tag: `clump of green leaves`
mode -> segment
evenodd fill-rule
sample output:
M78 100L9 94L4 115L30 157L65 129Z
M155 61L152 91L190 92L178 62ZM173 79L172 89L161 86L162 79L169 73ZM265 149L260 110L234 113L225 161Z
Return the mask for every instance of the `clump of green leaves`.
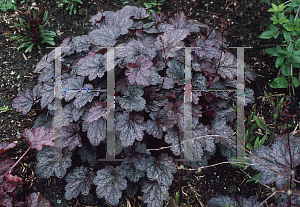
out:
M3 113L8 111L9 110L8 106L2 106L4 107L0 107L0 113Z
M5 35L13 40L17 40L17 44L22 44L16 49L27 48L24 53L26 53L30 50L36 45L41 50L41 44L46 43L51 45L55 45L54 41L54 37L57 36L55 32L46 30L43 29L45 25L49 25L48 16L48 11L46 11L44 7L36 11L32 10L28 6L28 12L22 10L18 11L18 16L20 24L15 22L13 26L10 22L9 27L13 29L13 33Z
M16 11L17 9L16 2L15 2L12 0L0 0L0 10L6 12L7 10L11 10Z
M263 39L278 38L278 36L283 35L284 40L283 43L287 43L285 49L278 45L276 47L267 49L266 51L269 55L277 57L275 64L276 68L280 66L280 71L282 75L274 79L270 86L272 88L283 88L298 87L300 76L299 72L299 77L295 76L297 75L293 68L300 68L300 20L298 17L299 12L298 9L300 6L300 0L292 0L287 4L281 4L277 6L276 4L272 3L272 7L267 11L274 13L270 19L273 23L269 25L269 30L263 32L259 37ZM288 15L287 12L291 12L292 11L297 14L294 16L292 13Z
M66 10L69 10L69 15L73 14L72 13L72 11L74 15L75 14L77 13L77 9L76 7L80 8L80 6L77 6L77 3L83 4L84 3L80 0L59 0L61 1L57 1L57 3L59 7L63 7L65 3L66 4L67 4Z
M21 4L25 3L25 0L0 0L0 10L5 12L9 10L11 10L16 11L17 9L17 2L20 2Z
M179 206L179 194L177 191L174 197L173 199L171 195L170 198L164 191L165 196L167 197L169 202L169 206L175 207L182 206L186 206L186 205L185 203L181 203Z

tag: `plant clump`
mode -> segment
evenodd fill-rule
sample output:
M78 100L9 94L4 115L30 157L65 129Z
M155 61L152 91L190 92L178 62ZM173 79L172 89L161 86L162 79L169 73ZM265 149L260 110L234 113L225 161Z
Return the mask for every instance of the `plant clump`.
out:
M61 134L62 150L60 155L55 154L54 146L44 146L38 152L36 170L39 177L49 178L53 175L66 180L65 195L67 200L77 197L80 193L86 195L90 193L91 185L96 185L96 195L112 205L118 204L123 192L132 198L140 190L143 194L143 201L150 207L162 206L169 194L168 190L177 171L175 160L179 156L190 161L183 164L196 167L206 166L208 160L216 151L217 146L221 147L222 155L230 159L236 155L235 136L231 136L234 131L226 124L237 116L228 103L229 95L225 90L236 88L237 60L227 49L224 38L217 32L206 25L194 20L188 20L182 11L167 23L163 14L153 14L153 22L143 23L148 16L145 9L132 6L126 6L117 12L110 11L100 12L91 18L91 31L86 35L64 40L61 46L62 82L62 129ZM13 102L13 107L26 115L34 104L38 104L49 113L40 114L31 131L41 127L54 129L55 123L54 73L55 59L53 50L38 63L34 72L41 72L36 86L21 93ZM198 91L192 92L192 140L186 140L184 133L186 128L184 95L186 74L185 47L192 47L192 88ZM99 168L98 159L106 159L93 148L108 144L106 132L108 129L109 113L113 109L115 114L115 155L125 160L118 165L110 165ZM114 62L115 84L115 104L110 102L110 95L102 91L108 87L108 74L111 69L108 65L110 61ZM71 156L77 147L82 161L81 166L72 166ZM157 149L167 144L171 149L168 153L149 150L148 142ZM256 76L254 71L245 65L245 76L252 81ZM253 103L253 90L246 88L246 104ZM25 135L40 140L42 133L30 133L26 131ZM73 169L68 175L67 168ZM109 52L113 49L114 53Z

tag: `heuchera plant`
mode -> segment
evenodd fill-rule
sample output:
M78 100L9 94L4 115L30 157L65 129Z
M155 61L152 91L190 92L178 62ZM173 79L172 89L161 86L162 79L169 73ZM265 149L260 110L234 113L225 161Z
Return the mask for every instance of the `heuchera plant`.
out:
M116 12L109 11L101 12L91 18L91 31L86 35L64 40L61 46L62 56L62 89L82 89L80 90L68 90L62 94L62 155L55 157L54 146L44 146L37 154L36 172L39 177L48 178L54 174L59 178L66 178L65 197L68 200L75 198L80 194L86 195L90 193L91 185L96 185L96 195L112 205L117 205L123 191L132 199L139 189L143 194L143 201L150 207L162 206L177 169L173 159L179 156L189 160L201 160L184 162L193 166L207 166L207 160L216 152L216 145L220 145L222 154L229 159L235 155L236 146L231 142L233 131L225 122L235 120L236 115L227 103L229 96L227 92L206 92L199 89L223 90L236 88L237 64L236 58L226 50L225 41L218 32L194 20L187 20L182 11L167 23L163 14L153 14L154 22L143 22L149 16L144 8L138 8L134 6L127 6ZM32 131L37 128L48 127L53 129L54 113L54 49L36 65L35 72L41 72L36 86L21 93L13 101L13 107L26 115L34 104L40 104L41 108L49 111L41 114L36 121ZM107 51L104 47L115 47L115 116L116 154L124 160L120 165L100 167L97 159L102 158L95 148L106 144L107 116L107 109L112 106L106 100L108 94L99 91L107 87ZM205 139L193 139L181 146L184 139L185 126L184 111L185 55L183 46L190 47L198 47L192 50L192 88L200 90L192 93L193 138L205 136ZM75 148L80 148L79 153L83 166L72 166L71 158ZM147 149L147 142L159 149L163 145L170 145L172 151L159 153ZM254 102L253 90L246 88L246 104ZM256 76L252 69L245 65L245 76L252 81ZM43 139L43 134L31 133L37 139ZM74 168L66 176L67 168ZM88 91L83 89L93 89L97 91ZM217 134L223 137L212 136ZM94 167L92 172L90 166Z

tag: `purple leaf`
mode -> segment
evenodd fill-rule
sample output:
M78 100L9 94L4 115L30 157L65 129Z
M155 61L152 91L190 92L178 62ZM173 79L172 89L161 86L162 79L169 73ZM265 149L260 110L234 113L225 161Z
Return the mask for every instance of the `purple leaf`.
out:
M9 158L5 157L1 157L3 158L0 158L0 177L2 177L6 172L7 174L8 169L9 171L10 169L15 163L14 161Z
M21 135L26 138L26 139L30 145L31 148L34 148L38 150L42 150L42 146L50 146L54 147L55 145L53 141L54 140L58 137L54 137L53 130L53 128L51 127L43 128L45 127L39 127L37 128L33 128L32 130L26 129L24 131Z
M0 205L2 206L9 207L13 207L13 198L6 193L7 192L1 192L0 190Z
M118 204L122 194L121 190L125 189L127 185L127 180L125 179L126 175L126 172L119 166L115 168L111 166L107 166L103 169L97 171L97 174L93 181L94 184L97 185L96 191L98 198L102 198L104 197L107 203L114 206Z
M41 88L40 88L41 90L39 92L42 98L41 99L41 108L44 109L47 105L53 101L54 97L54 82L45 82L47 83L43 83Z
M79 75L84 76L88 76L90 81L93 80L98 77L100 78L103 76L106 71L106 57L101 54L97 54L94 56L92 55L87 58L86 58L84 62L81 62L80 66L76 69L76 73Z
M26 92L23 91L19 93L19 96L14 99L12 103L12 107L16 109L18 112L22 111L25 116L30 110L33 104L34 99L33 95L33 91L31 89L27 89Z
M62 129L62 147L68 147L70 151L73 151L76 147L76 146L80 147L82 146L81 139L79 132L80 128L77 123L72 123L68 126L63 126Z
M96 15L92 16L92 18L88 21L91 22L92 25L94 25L100 22L102 18L103 17L102 12L98 12Z
M200 73L194 73L192 77L192 84L193 88L196 87L196 88L201 90L205 90L207 89L206 85L207 81L205 77L206 76L204 76Z
M163 35L159 35L156 39L158 40L155 42L156 48L162 51L163 51L165 58L174 57L175 55L175 51L181 48L175 48L184 46L184 44L181 40L185 39L189 33L189 31L185 29L177 29L175 30L170 30L166 32Z
M54 150L55 150L53 147L45 146L42 150L38 151L37 156L36 158L38 162L36 166L36 172L39 178L44 178L49 179L55 172L55 175L59 178L63 178L66 174L67 170L72 164L71 158L72 154L67 148L62 149L62 154L60 155L56 153L55 155Z
M89 37L88 35L81 35L83 36L78 36L73 38L72 40L72 44L71 48L77 52L78 53L84 51L88 51L89 49L90 44L91 46L92 41Z
M134 64L130 64L128 65L128 69L126 70L125 75L128 76L129 84L134 85L132 84L137 83L138 85L149 86L151 82L151 77L150 79L151 71L149 68L154 64L147 58L141 57L139 57L135 62Z
M89 110L89 113L87 119L84 121L90 122L88 123L93 122L97 120L102 117L105 119L107 118L107 112L106 105L102 102L96 102L94 106Z
M133 110L138 111L142 111L145 107L146 102L144 98L142 96L144 91L133 86L128 86L127 90L126 91L125 97L117 97L116 99L120 104L123 109L131 111Z
M54 68L52 64L52 67L48 67L44 68L42 72L40 74L38 78L38 82L40 83L41 82L45 82L52 81L54 76Z
M126 78L122 78L124 79L120 79L116 84L116 90L115 88L116 92L122 91L120 92L122 93L120 94L125 95L128 85L128 79Z
M81 192L82 195L88 195L91 188L91 185L95 176L95 173L88 170L88 168L81 166L82 167L77 167L70 173L65 177L65 182L66 180L67 184L65 187L65 196L66 200L70 200L73 198L77 198Z
M288 202L289 200L288 195L285 193L279 193L278 199L275 200L279 202L278 203L277 207L289 207L289 202ZM292 194L291 197L291 206L296 207L300 206L300 201L299 196L295 195ZM293 193L298 194L300 193L299 190L293 189Z
M172 183L173 179L173 173L174 175L177 171L177 167L170 162L173 162L173 158L168 156L167 153L164 153L160 155L158 159L155 158L151 156L148 159L146 170L147 172L147 176L151 181L157 180L159 184L165 186L169 187Z
M97 146L101 143L100 142L105 140L106 136L107 124L105 119L101 118L96 121L92 122L88 122L85 120L82 125L83 128L82 129L84 132L87 131L87 135L90 142L93 146Z
M33 127L32 128L44 127L44 128L52 126L52 124L53 116L49 115L48 117L47 114L43 113L41 114L40 114L38 118L37 118Z
M84 77L80 76L74 76L76 77L71 77L63 80L62 86L65 91L62 91L62 95L66 101L68 101L72 100L75 96L77 94L78 90L70 90L73 89L81 89L83 87Z
M226 125L226 121L224 117L220 119L215 119L215 120L212 125L212 129L211 134L214 135L219 135L223 137L215 137L215 143L216 143L220 142L222 145L228 147L226 148L231 148L232 146L231 137L228 135L232 135L234 132L231 128L230 126Z
M2 185L1 188L6 192L13 192L18 185L22 185L23 183L23 179L17 175L14 175L14 176L10 174L7 174L5 177L5 181Z
M127 156L122 163L123 170L124 169L125 169L127 176L128 179L133 182L137 182L141 177L144 177L146 169L147 161L147 157L151 154L149 150L148 152L145 144L141 144L140 142L135 142L135 146L134 147L126 148L125 153Z
M127 147L133 144L135 140L141 141L143 138L144 134L143 130L145 130L144 122L144 118L138 115L136 115L132 117L130 117L129 113L123 112L123 114L120 114L116 116L116 126L115 130L119 131L121 132L120 137L121 143L123 147Z
M152 60L155 57L156 53L156 48L154 44L154 39L150 37L148 37L143 39L143 40L144 41L131 39L127 44L122 44L123 47L117 49L116 52L116 56L119 58L124 59L124 60L126 64L131 63L135 63L138 57L148 57Z
M166 130L173 127L175 123L175 121L174 117L169 116L169 114L170 112L166 110L160 110L158 111L152 111L150 114L150 118L152 118L147 121L147 126L146 130L148 134L153 136L159 139L161 139L163 135L163 129L164 131Z
M14 140L9 141L11 142L0 143L0 155L12 148L16 146L15 142L14 141Z
M143 198L143 202L149 204L146 206L150 207L154 207L163 206L163 201L167 199L165 195L165 192L168 196L168 187L161 185L156 181L148 181L147 183L146 181L142 187L141 191L144 193L142 197Z
M185 127L184 118L184 103L180 101L178 101L174 103L173 102L169 102L164 106L164 110L168 111L167 115L168 113L169 120L174 120L174 123L177 124L177 125L181 131L184 131Z
M229 205L227 206L233 206L235 205L235 201L230 198L231 197L221 195L221 196L211 198L208 203L208 207L222 207L227 204Z
M201 58L207 58L207 61L211 61L212 58L220 59L221 54L219 40L215 40L205 39L204 37L200 37L200 38L194 40L194 41L191 45L191 47L198 47L192 50Z
M90 166L98 168L98 164L96 152L96 148L88 143L83 143L81 148L79 149L78 153L81 159L81 162L88 162Z
M281 187L289 178L292 174L292 178L295 178L295 173L290 172L295 170L294 168L300 164L300 142L299 138L291 135L289 135L290 143L290 151L292 158L292 163L291 161L289 152L288 147L287 137L277 137L274 143L271 148L264 145L259 148L252 151L253 155L249 154L249 160L253 169L263 172L260 177L260 181L265 184L269 184L275 182L278 187ZM285 177L277 173L278 171L287 177ZM258 160L252 156L254 155L260 159ZM293 169L289 168L293 165ZM264 164L263 166L262 161Z
M76 108L73 104L68 104L64 106L62 110L62 115L63 119L62 120L63 126L69 126L73 121L78 121L81 116L83 115L84 111L84 107L80 108L81 109Z
M36 68L34 72L35 73L39 72L40 71L45 68L54 68L53 65L54 64L50 62L53 61L55 59L54 55L54 51L56 50L52 50L49 54L47 54L44 56L43 57L40 61L40 62L37 63Z
M183 85L184 83L185 72L185 68L184 64L181 63L174 59L173 59L167 63L168 67L169 67L166 72L169 77L173 78L174 82L180 85Z
M126 8L124 8L115 12L105 12L105 22L108 27L114 27L119 29L119 33L123 35L128 33L128 29L132 26L133 22L134 21L129 18L133 15L131 10Z
M61 44L60 47L61 47L61 51L63 54L63 56L67 56L66 55L68 56L74 53L75 51L73 49L72 42L70 42L70 38L68 37L69 38L65 38Z
M181 11L180 13L175 16L175 19L170 18L169 20L171 24L175 26L175 29L186 29L191 32L199 32L200 28L200 27L207 28L208 28L208 26L204 24L202 24L195 20L188 20L187 22L185 14Z
M135 6L131 6L127 5L128 6L123 7L123 9L128 9L130 11L129 9L131 9L131 13L134 17L134 19L144 19L150 16L150 15L146 13L146 9L144 8L139 8Z
M224 53L222 52L221 60L219 61L217 60L215 64L218 65L220 65L220 67L218 70L218 74L224 79L228 78L230 79L234 79L237 75L237 66L236 59L232 54L228 52Z
M134 160L125 159L122 163L122 168L126 171L126 175L128 179L132 182L138 182L140 178L144 177L145 176L145 172L136 168L135 169L135 165Z
M111 47L115 45L117 41L116 40L121 34L122 30L119 27L113 26L114 27L105 25L99 29L98 29L91 31L89 34L88 33L90 40L91 38L95 45L98 45L106 47ZM125 35L127 33L126 31Z
M26 202L27 206L32 207L51 207L51 205L49 201L45 198L43 196L39 196L38 194L34 192L34 193L29 194L29 196L26 196Z
M169 89L174 88L174 83L175 85L174 79L169 77L164 77L163 80L163 88L165 89Z
M215 197L209 200L208 203L208 207L224 207L224 205L240 207L258 207L260 204L256 196L252 196L248 198L249 199L240 196L232 195L231 198L227 196L221 196L223 195L216 197Z
M88 91L84 89L88 89L94 89L92 84L85 84L83 90L82 90L75 95L76 99L75 98L74 104L78 109L83 107L83 106L87 104L87 102L92 102L94 96L99 96L99 92L97 91Z
M160 23L164 21L165 17L166 16L162 13L163 14L153 13L152 16L155 22Z

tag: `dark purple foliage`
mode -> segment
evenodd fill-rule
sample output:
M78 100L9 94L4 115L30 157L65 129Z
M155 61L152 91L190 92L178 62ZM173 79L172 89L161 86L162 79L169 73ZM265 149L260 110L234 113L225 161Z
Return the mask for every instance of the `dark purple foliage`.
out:
M208 207L223 207L227 204L231 207L235 206L238 207L257 207L261 204L258 201L256 196L252 196L247 199L247 198L242 197L234 195L233 195L230 197L220 195L222 196L215 197L209 200L208 205Z
M45 198L42 196L40 196L36 193L32 193L28 196L26 196L26 205L32 207L42 207L40 206L47 207L51 207L51 205L49 201Z
M172 154L191 160L195 166L207 165L208 158L216 152L216 144L221 144L225 150L224 154L230 159L232 153L235 149L229 140L234 131L225 123L236 115L227 104L229 97L226 93L192 92L192 140L186 140L184 133L186 128L184 95L185 79L185 51L183 47L200 47L192 49L192 89L206 89L223 90L236 88L236 59L230 52L225 52L226 46L220 35L207 26L194 20L188 20L182 11L167 23L163 23L164 15L153 14L155 22L144 23L144 19L149 16L144 8L127 6L116 12L109 11L101 12L91 18L92 27L88 34L65 40L62 44L70 48L62 48L62 129L61 133L63 152L62 156L55 152L53 147L47 146L38 152L36 170L39 177L48 178L54 174L62 179L71 165L72 152L77 148L82 162L95 168L96 175L92 183L97 186L96 193L99 198L105 198L106 202L112 205L117 205L124 189L129 197L133 197L139 189L143 192L143 201L151 207L162 206L177 169L173 162ZM34 104L40 104L41 108L50 111L38 118L32 131L28 130L24 132L31 144L40 150L44 141L53 146L50 133L48 136L42 131L54 126L54 50L37 64L35 72L42 72L34 89L21 92L13 102L13 107L26 115ZM107 143L108 115L109 110L114 110L115 143L116 155L121 156L124 161L118 166L113 167L109 165L99 169L97 158L104 152L96 151ZM81 193L85 195L90 193L92 174L86 167L74 168L66 177L66 199L76 198ZM106 93L98 90L107 88L108 55L106 46L114 47L115 97L112 102L108 103ZM147 143L158 148L164 145L171 145L170 155L157 151L153 153L147 150ZM206 34L187 42L187 37L193 33L201 31ZM253 91L246 89L246 103L253 103ZM256 74L246 66L246 77L252 81ZM221 135L223 138L209 135ZM37 145L33 140L40 140ZM6 168L12 164L8 162Z
M260 177L260 181L265 184L276 183L277 186L280 187L287 181L288 181L291 175L294 180L295 176L295 169L300 163L300 138L290 135L289 134L290 144L290 148L292 159L290 159L290 155L288 149L288 144L286 136L281 137L277 137L274 143L271 148L267 146L262 146L258 149L253 150L249 157L249 161L253 164L252 167L256 170L263 172ZM253 159L253 156L254 155L260 159ZM292 163L293 169L290 168ZM277 169L275 171L271 169Z
M95 173L88 170L89 169L83 166L82 166L74 169L73 172L72 172L65 176L65 180L67 183L65 190L66 190L65 195L66 200L71 200L72 198L76 198L78 197L80 192L84 195L88 195L91 188L91 185L95 176Z
M113 166L107 166L103 169L97 171L97 174L93 181L94 184L97 185L96 193L99 198L104 197L105 197L106 202L112 205L117 205L119 202L120 197L121 199L121 190L125 189L127 185L127 180L125 179L126 175L125 171L121 169L120 165L116 168L111 167Z
M36 168L36 172L39 178L50 178L55 172L55 175L59 178L63 178L66 174L67 170L71 165L71 160L72 152L69 151L68 148L64 148L62 153L61 155L57 153L54 152L55 148L53 147L45 146L44 145L43 150L38 151L37 158L38 164L37 162Z

